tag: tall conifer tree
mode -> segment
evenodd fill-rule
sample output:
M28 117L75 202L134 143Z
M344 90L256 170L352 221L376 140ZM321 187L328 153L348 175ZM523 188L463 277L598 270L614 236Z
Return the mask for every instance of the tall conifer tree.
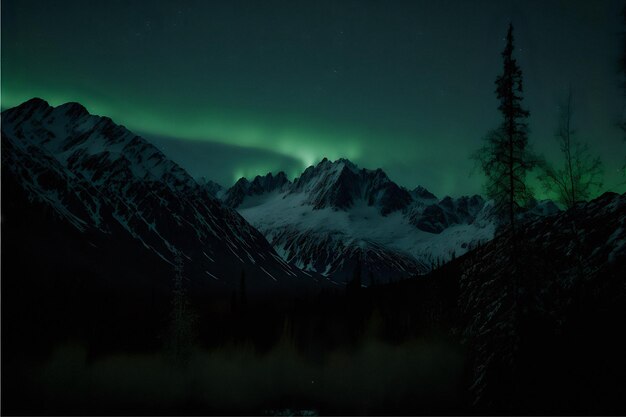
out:
M485 145L474 154L487 179L486 188L487 195L495 201L496 208L501 215L507 219L510 226L511 233L515 234L515 214L518 208L526 202L532 195L526 183L526 175L537 163L536 159L528 147L528 133L527 120L530 112L522 106L523 88L522 72L516 60L513 56L514 48L513 27L511 23L508 30L505 49L502 53L503 63L503 72L496 80L496 94L500 103L498 109L502 116L502 121L499 127L489 132L485 139Z

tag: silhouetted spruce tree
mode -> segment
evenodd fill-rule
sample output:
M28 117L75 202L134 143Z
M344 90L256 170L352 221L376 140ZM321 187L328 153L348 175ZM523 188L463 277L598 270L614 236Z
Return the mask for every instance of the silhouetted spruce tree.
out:
M509 223L508 258L511 269L509 276L509 288L506 292L511 296L511 306L510 327L504 337L509 341L512 357L508 365L512 376L517 372L514 357L520 338L519 330L525 306L528 302L528 294L520 290L522 271L525 266L519 259L524 256L519 245L516 224L516 215L519 209L532 199L532 194L526 182L527 173L539 164L538 158L529 150L527 120L530 112L522 106L523 96L523 79L521 69L513 55L514 48L513 25L510 23L506 38L506 45L502 53L503 70L496 80L496 93L499 104L498 109L503 119L498 127L487 134L484 146L474 154L486 178L486 195L493 200L496 212Z
M527 119L529 115L529 111L522 107L523 91L522 71L513 55L514 48L513 25L510 23L506 39L506 47L502 53L503 63L503 72L496 80L496 93L500 104L498 108L502 116L502 122L499 127L489 132L485 138L485 144L474 155L486 177L486 194L494 200L496 210L509 221L511 235L515 235L515 218L516 212L532 195L526 183L526 174L537 164L537 160L528 147L528 134Z

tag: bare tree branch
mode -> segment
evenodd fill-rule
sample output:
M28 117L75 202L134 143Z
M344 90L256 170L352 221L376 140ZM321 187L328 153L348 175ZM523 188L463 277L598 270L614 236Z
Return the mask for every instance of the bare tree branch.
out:
M600 158L591 155L587 144L579 142L575 137L575 131L572 126L573 116L573 94L570 86L566 99L560 106L559 123L557 129L556 136L562 155L561 168L557 169L547 164L543 167L540 179L546 191L555 194L558 201L568 208L575 206L579 202L587 200L597 190L602 186L603 166Z

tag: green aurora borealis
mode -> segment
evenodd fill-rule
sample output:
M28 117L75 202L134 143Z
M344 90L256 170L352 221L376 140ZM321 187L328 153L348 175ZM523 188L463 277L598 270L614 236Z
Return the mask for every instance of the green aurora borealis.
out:
M620 1L440 1L424 2L323 1L319 2L279 1L116 1L104 2L24 0L2 0L2 108L11 107L37 95L55 106L68 101L82 102L93 114L105 115L150 139L195 176L205 176L228 186L239 177L284 170L292 177L322 158L347 157L365 168L383 167L392 180L410 188L422 184L439 196L480 192L481 176L471 173L473 164L468 157L479 145L484 134L499 122L493 81L501 69L500 58L507 23L511 18L516 26L516 53L524 72L526 105L530 110L530 139L536 149L553 159L559 152L554 138L558 101L570 83L574 89L576 104L575 122L581 139L586 139L605 164L605 190L626 192L622 171L626 150L618 124L624 106L617 67L620 48Z

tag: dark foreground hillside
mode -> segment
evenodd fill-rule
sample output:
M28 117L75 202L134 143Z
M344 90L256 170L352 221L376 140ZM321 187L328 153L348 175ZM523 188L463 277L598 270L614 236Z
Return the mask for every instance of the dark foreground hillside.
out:
M511 244L506 237L498 239L479 249L460 263L458 307L461 319L459 325L465 345L470 346L472 366L471 396L478 410L525 413L622 414L626 411L623 395L625 391L626 357L622 354L626 349L626 338L622 329L626 328L626 196L607 193L597 199L556 216L532 223L523 229L519 241L513 243L515 251L513 258L506 253Z
M123 257L112 248L96 251L82 247L81 261L62 258L63 246L72 244L71 235L51 218L31 216L32 228L18 230L2 224L2 408L6 414L191 414L261 414L265 413L388 414L512 413L517 414L624 414L626 327L626 195L607 194L574 210L526 224L513 246L505 235L445 265L427 275L368 288L328 289L289 300L254 300L243 288L220 302L186 294L190 313L177 321L172 315L172 271L149 259L134 256L130 242ZM137 277L124 292L101 283ZM97 278L85 273L94 264L102 268ZM180 337L179 326L191 329L186 337ZM46 244L51 245L55 258L47 255ZM3 224L7 205L3 198ZM29 216L28 207L22 207L24 216Z

